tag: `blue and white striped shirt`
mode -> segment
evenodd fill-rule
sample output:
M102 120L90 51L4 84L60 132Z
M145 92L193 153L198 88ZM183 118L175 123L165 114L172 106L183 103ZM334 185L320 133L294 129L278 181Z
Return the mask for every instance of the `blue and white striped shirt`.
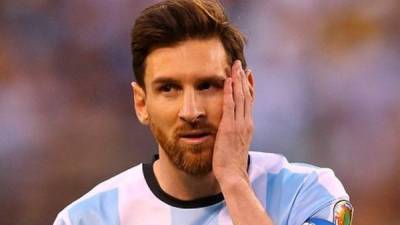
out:
M119 174L99 184L88 193L69 205L59 213L53 225L173 225L228 225L232 224L225 202L221 194L191 201L182 201L174 198L161 190L155 178L151 164L140 164ZM306 164L290 163L283 156L271 153L249 152L250 160L248 171L251 184L256 195L275 225L289 225L318 224L319 219L331 222L319 224L341 224L335 220L335 204L343 200L347 201L349 197L331 169L314 167Z

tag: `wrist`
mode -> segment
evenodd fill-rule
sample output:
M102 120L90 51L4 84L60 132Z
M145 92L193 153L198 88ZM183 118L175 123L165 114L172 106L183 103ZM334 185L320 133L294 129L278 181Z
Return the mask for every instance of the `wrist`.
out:
M217 179L218 182L222 192L227 191L238 189L241 189L247 187L251 187L250 182L248 177L246 173L245 177L244 175L227 175L220 177L222 178Z

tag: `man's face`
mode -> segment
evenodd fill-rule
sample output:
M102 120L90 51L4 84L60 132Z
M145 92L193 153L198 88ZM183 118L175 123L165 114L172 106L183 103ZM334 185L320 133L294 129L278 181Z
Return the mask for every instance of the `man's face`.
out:
M159 144L160 151L164 151L174 165L189 174L200 176L209 173L212 168L212 159L215 137L222 114L223 92L224 81L230 71L230 67L227 62L226 54L222 44L218 38L202 40L191 40L185 41L176 46L156 49L146 58L145 82L146 90L144 107L148 117L148 123L152 132Z

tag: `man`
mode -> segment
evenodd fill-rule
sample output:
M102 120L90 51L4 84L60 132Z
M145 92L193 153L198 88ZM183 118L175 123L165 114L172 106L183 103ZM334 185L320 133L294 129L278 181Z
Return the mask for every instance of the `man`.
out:
M309 224L326 225L330 224L349 225L352 219L352 207L343 186L330 169L323 169L301 164L289 164L282 155L248 152L252 136L252 112L254 97L254 87L253 74L247 67L243 52L244 36L229 23L220 4L215 1L170 0L156 4L144 10L134 25L132 39L133 66L136 78L132 84L136 114L141 123L149 126L158 144L158 153L152 163L138 165L102 183L59 213L55 225L94 225L179 224L196 225L217 224L258 225L296 225Z

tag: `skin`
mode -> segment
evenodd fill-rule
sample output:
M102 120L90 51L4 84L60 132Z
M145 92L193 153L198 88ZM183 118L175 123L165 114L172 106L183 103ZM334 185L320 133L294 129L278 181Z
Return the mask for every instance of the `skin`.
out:
M159 137L154 126L168 138L172 140L177 128L196 119L204 119L211 125L217 127L218 131L206 140L213 144L209 151L205 148L199 153L189 153L188 157L192 159L209 156L212 163L212 167L209 172L199 175L194 175L181 170L171 161L163 148L159 143L159 151L160 159L155 162L154 171L157 179L162 189L169 194L179 199L190 200L212 195L222 192L234 224L273 224L255 195L248 178L247 169L248 152L251 141L253 130L252 111L254 99L253 90L254 86L252 72L243 70L240 61L236 61L232 66L228 65L225 51L220 40L216 38L203 40L189 40L172 47L159 48L150 53L146 59L145 82L145 89L133 82L134 103L137 116L141 123L151 126L154 136ZM173 79L178 84L173 88L159 88L157 81L164 78ZM199 85L203 79L210 81L210 76L214 81L219 79L223 85ZM176 143L189 147L195 143L180 137Z

